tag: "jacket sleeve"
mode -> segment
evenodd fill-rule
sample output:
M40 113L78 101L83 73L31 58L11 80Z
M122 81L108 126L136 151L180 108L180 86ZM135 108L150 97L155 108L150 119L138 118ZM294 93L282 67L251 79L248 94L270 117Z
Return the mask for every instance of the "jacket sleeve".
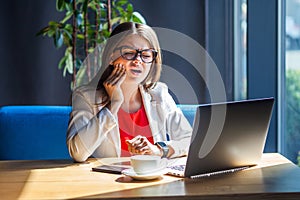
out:
M172 147L175 151L172 157L175 157L187 155L190 143L192 132L192 128L190 124L184 115L180 108L178 108L172 96L169 94L167 85L163 83L159 83L154 91L152 91L152 99L160 104L163 115L165 119L163 120L165 124L164 126L166 130L165 131L168 137L162 137L170 139L164 142Z
M166 127L168 135L170 140L166 142L169 145L174 149L174 153L171 157L177 157L187 155L190 143L192 132L192 128L190 124L184 115L180 108L178 108L170 94L167 95L167 96L168 110L166 122Z
M71 156L74 160L78 162L82 162L92 155L95 150L99 147L105 138L108 133L117 125L115 117L111 113L106 107L99 109L98 106L93 105L88 93L78 90L73 92L72 99L72 111L70 114L70 118L67 133L67 144L69 152Z

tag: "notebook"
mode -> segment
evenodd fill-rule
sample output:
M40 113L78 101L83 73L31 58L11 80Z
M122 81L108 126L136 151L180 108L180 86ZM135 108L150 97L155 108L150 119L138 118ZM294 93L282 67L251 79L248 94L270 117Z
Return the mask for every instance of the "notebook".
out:
M174 159L169 161L171 163L168 167L168 174L183 177L194 178L238 171L258 164L262 156L272 114L274 102L274 98L266 98L262 99L256 99L221 103L198 105L193 125L193 131L188 156L184 158L181 158L174 163Z

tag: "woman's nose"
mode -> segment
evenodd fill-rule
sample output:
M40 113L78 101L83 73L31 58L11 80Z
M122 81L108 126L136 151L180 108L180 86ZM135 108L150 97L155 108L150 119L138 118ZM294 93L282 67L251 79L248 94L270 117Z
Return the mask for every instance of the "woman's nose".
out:
M142 63L141 54L139 53L133 61L135 63Z

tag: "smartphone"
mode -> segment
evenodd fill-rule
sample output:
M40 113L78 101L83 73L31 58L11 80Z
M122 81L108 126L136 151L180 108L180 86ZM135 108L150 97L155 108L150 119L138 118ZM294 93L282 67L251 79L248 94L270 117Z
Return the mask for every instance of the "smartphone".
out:
M107 165L99 165L101 166L94 167L93 166L92 171L101 172L108 173L117 174L121 174L122 171L126 169L130 168L130 166L123 166Z

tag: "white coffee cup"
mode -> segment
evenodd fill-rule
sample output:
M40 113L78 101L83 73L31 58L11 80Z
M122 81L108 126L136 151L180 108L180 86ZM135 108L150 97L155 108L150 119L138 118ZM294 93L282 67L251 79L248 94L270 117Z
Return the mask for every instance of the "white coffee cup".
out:
M137 174L141 175L154 173L164 169L167 165L167 160L163 159L162 160L160 156L146 155L133 155L135 156L131 156L131 165L136 174Z

